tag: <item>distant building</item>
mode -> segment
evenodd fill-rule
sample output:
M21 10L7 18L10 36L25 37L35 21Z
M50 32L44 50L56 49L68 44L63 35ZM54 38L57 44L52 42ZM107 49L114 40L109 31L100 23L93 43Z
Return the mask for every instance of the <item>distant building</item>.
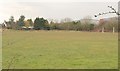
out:
M22 30L33 30L35 28L32 26L26 27L24 26L23 25Z

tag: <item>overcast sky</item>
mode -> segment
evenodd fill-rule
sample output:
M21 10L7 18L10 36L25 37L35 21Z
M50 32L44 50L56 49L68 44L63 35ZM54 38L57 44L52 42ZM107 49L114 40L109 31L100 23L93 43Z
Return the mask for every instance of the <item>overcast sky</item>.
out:
M112 10L106 6L109 6L107 5L113 6L117 11L118 7L118 3L116 2L68 2L70 1L66 2L35 2L37 1L33 2L17 2L13 1L15 2L1 2L0 5L0 11L1 9L0 16L0 23L4 21L5 20L9 20L10 15L11 16L14 16L15 20L18 20L21 14L22 15L23 15L27 18L25 19L32 18L33 20L37 17L43 17L47 19L58 19L58 20L68 17L73 19L74 20L78 20L83 18L87 16L91 16L93 19L99 19L103 18L112 17L116 16L116 14L110 14L102 16L100 16L96 18L94 16L94 15L102 12L107 12Z

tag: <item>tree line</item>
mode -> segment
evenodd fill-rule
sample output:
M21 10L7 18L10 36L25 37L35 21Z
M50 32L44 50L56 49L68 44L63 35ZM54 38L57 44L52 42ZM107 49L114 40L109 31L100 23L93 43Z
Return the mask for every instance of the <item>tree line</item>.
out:
M23 15L21 15L19 19L20 20L14 21L14 17L12 15L9 20L10 21L4 21L4 23L2 25L3 30L4 28L9 29L20 30L24 30L22 29L27 30L31 30L29 29L38 30L67 30L82 31L97 31L101 32L104 27L104 31L109 32L113 31L113 28L116 33L118 30L118 19L117 17L111 18L110 18L106 20L103 19L99 20L97 24L94 22L93 23L91 17L88 17L90 16L83 18L85 19L75 21L69 18L62 19L61 22L57 22L57 21L51 19L49 22L47 19L36 17L36 18L33 22L32 19L29 19L25 20L25 16Z

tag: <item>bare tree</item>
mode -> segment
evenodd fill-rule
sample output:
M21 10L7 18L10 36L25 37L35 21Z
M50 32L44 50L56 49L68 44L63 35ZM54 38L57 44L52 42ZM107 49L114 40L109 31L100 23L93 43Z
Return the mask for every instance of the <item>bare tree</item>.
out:
M81 21L81 23L86 24L90 24L92 20L91 16L88 16L84 17Z
M111 6L109 6L107 7L111 9L111 11L107 12L100 13L94 16L97 17L101 15L109 14L114 13L119 16L120 14L116 9ZM115 29L114 25L113 28L113 34L115 30ZM102 27L102 31L104 32L104 27Z
M70 18L66 17L67 18L61 19L61 23L70 22L74 21Z

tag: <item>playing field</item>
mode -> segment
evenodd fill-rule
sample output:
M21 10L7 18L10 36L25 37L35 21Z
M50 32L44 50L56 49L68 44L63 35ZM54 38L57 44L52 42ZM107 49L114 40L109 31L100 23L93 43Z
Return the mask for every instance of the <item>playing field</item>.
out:
M67 69L74 69L72 68L81 69L90 69L103 68L101 69L110 68L117 68L118 61L118 38L117 33L113 34L114 33L109 33L91 32L83 32L65 31L17 31L9 30L7 31L3 31L3 40L2 38L3 44L2 42L3 50L3 69L9 68L11 69L15 68L16 69L40 69L49 69L47 68L54 69L62 69L60 68Z

